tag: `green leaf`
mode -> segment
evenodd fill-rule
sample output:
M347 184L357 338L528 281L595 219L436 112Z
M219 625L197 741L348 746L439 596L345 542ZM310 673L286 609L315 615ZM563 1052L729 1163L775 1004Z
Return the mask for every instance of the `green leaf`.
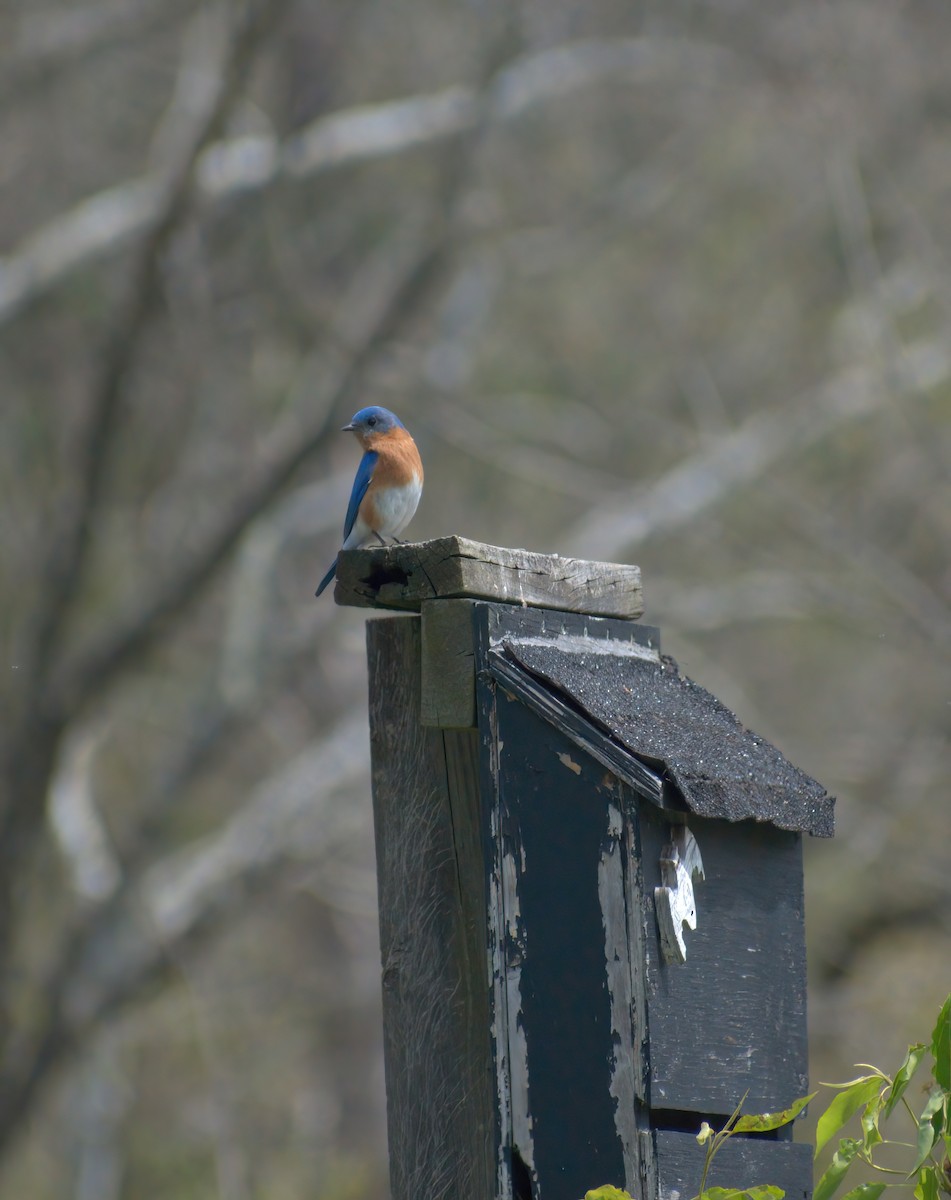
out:
M853 1081L835 1096L819 1119L816 1134L816 1155L859 1109L865 1107L880 1090L882 1082L879 1076L866 1076Z
M883 1183L865 1183L854 1188L845 1194L842 1200L877 1200L888 1185Z
M942 1122L941 1117L936 1122L935 1117L943 1108L945 1097L942 1090L935 1088L931 1093L918 1121L917 1151L916 1161L909 1174L909 1178L922 1166L928 1157L939 1135Z
M860 1141L848 1138L840 1140L839 1147L833 1157L832 1161L817 1183L813 1193L813 1200L829 1200L835 1194L851 1163L862 1146Z
M585 1194L584 1200L633 1200L628 1192L610 1185L603 1185L593 1190L589 1190Z
M765 1132L779 1128L793 1120L817 1094L815 1092L798 1099L781 1112L743 1115L737 1121L734 1128L736 1132Z
M873 1097L866 1107L861 1119L863 1134L863 1148L866 1155L870 1154L873 1148L883 1142L883 1138L879 1129L879 1118L884 1098L880 1094Z
M950 993L940 1011L932 1036L931 1049L935 1061L934 1076L936 1083L946 1092L951 1092L951 995Z
M909 1047L907 1055L888 1092L884 1108L884 1116L889 1116L903 1095L915 1073L926 1048L923 1044L918 1043Z
M699 1195L698 1200L784 1200L785 1194L783 1190L774 1185L758 1185L748 1189L733 1189L714 1187L707 1189Z
M932 1167L926 1167L920 1171L918 1183L914 1191L915 1200L939 1200L938 1192L939 1188L936 1170Z

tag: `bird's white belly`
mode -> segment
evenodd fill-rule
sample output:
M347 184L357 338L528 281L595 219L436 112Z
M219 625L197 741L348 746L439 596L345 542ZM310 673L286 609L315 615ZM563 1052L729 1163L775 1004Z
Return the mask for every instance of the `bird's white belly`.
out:
M380 525L378 532L385 537L397 537L408 524L416 511L421 495L423 485L416 478L411 484L383 489L374 496L375 506Z
M381 489L372 496L376 519L376 529L371 528L361 515L357 516L350 534L343 542L343 549L356 548L371 540L375 542L374 532L385 538L395 538L407 525L416 511L422 492L422 483L415 479L411 484Z

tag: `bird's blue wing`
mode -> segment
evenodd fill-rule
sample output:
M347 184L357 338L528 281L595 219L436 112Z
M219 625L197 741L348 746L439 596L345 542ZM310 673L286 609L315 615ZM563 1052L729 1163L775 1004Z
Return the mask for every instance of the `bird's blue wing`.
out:
M379 454L375 451L366 451L358 467L354 480L344 526L343 540L349 536L353 528L359 507L368 489Z

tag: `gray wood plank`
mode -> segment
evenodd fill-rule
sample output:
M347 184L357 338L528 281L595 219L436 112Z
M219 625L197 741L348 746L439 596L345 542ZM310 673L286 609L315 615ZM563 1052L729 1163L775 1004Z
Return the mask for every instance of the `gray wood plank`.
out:
M644 609L639 566L596 562L491 546L454 535L427 542L344 551L339 554L335 598L337 604L418 611L422 600L440 598L470 598L636 620Z
M448 728L474 728L476 720L472 601L465 600L424 600L421 607L422 623L422 672L421 717L423 724Z
M491 1124L493 1077L489 1034L477 767L477 733L445 734L420 723L420 621L411 618L369 622L368 646L371 743L383 985L384 1039L392 1200L441 1200L461 1196L487 1200L495 1197L495 1155Z

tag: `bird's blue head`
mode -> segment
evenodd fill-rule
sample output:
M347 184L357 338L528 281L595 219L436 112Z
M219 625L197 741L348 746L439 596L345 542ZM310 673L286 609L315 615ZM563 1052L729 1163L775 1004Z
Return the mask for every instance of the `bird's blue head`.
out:
M396 428L405 428L393 412L380 406L369 406L358 411L353 417L350 423L343 427L343 431L354 432L360 440L374 435L386 434Z

